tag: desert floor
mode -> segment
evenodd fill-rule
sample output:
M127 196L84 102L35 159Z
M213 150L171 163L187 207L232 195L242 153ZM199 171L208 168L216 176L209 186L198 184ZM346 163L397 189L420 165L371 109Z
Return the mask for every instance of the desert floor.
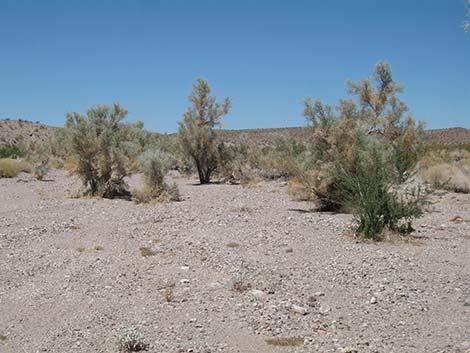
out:
M122 331L132 326L143 334L151 352L397 352L470 352L470 195L446 193L435 195L426 215L415 222L416 231L409 239L375 243L358 241L351 234L352 216L314 212L312 203L291 201L284 182L268 182L252 188L230 185L197 186L194 179L176 178L184 201L154 205L138 205L128 201L70 197L79 185L74 177L65 176L62 171L52 171L46 181L36 181L26 174L13 179L0 179L0 352L117 352Z

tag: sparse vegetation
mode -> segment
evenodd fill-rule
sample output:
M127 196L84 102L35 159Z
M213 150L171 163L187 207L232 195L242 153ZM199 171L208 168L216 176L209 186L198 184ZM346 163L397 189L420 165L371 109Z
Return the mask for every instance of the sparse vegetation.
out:
M223 148L221 144L217 142L214 127L220 126L220 118L229 112L230 104L230 99L226 97L223 103L217 103L215 97L210 96L211 89L206 79L198 78L188 99L192 105L185 113L183 119L179 124L178 137L184 152L192 160L196 167L201 184L206 184L210 182L211 176L216 169L219 163L221 149Z
M455 192L466 193L470 193L470 151L460 148L449 148L445 146L433 146L419 162L420 173L424 181L428 183L434 188L443 189Z
M174 300L174 294L173 290L169 289L165 289L163 292L163 296L167 302L170 302Z
M104 249L104 247L99 245L97 246L95 246L94 249L96 251L103 251Z
M146 247L141 247L140 250L141 254L143 257L147 257L156 255L156 252L150 248Z
M135 327L132 327L125 329L121 336L119 342L120 353L138 352L142 351L146 351L148 348L148 344L145 342L143 334L138 331Z

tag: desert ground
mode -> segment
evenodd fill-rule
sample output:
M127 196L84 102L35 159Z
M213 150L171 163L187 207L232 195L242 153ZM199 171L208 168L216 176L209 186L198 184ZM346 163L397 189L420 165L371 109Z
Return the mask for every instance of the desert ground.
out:
M352 216L348 215L316 212L312 203L291 201L284 182L264 182L253 188L218 184L200 186L195 179L175 176L183 201L141 206L129 201L71 197L79 186L77 178L55 170L42 182L24 173L12 179L0 179L0 352L57 352L66 353L119 352L119 338L126 328L133 327L143 334L149 352L397 352L470 352L470 194L436 193L425 215L414 223L416 230L407 240L395 239L378 243L360 241L351 235ZM130 181L133 188L139 184L139 178Z

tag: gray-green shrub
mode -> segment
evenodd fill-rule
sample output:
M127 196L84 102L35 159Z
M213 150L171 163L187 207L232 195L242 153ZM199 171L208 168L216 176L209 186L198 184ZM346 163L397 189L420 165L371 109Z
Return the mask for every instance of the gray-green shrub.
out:
M201 184L206 184L210 182L211 176L218 166L219 156L219 148L217 139L214 131L214 127L219 126L221 117L228 113L230 106L230 99L226 98L222 103L217 103L215 97L210 96L211 88L206 80L199 78L194 85L192 92L188 99L192 104L184 114L183 119L179 124L178 134L179 140L185 154L191 158L196 167Z
M124 179L129 173L130 159L135 158L136 151L128 132L128 125L122 122L127 113L126 109L116 103L111 106L97 105L87 110L86 115L82 115L78 113L67 113L65 128L70 144L69 148L72 155L77 161L76 172L80 177L89 194L110 198L117 196L130 197Z
M139 159L140 170L142 171L145 185L143 189L134 191L133 196L134 200L139 203L146 203L155 200L167 200L176 201L180 199L178 188L176 184L167 184L164 179L165 175L175 166L176 161L173 155L170 154L159 149L146 150Z

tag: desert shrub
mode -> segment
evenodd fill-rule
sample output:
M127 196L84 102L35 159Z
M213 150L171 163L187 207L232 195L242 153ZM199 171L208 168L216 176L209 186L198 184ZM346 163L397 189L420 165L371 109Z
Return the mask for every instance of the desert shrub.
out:
M0 146L0 159L11 158L13 159L23 157L25 156L25 151L16 146Z
M38 180L43 180L47 173L48 173L49 169L48 161L45 161L33 167L33 176Z
M29 164L23 161L15 159L7 158L3 158L5 159L0 159L0 177L11 178L15 177L21 172L27 172L27 173L31 172L31 168Z
M423 175L423 179L434 187L456 192L466 193L470 193L470 176L465 174L463 170L454 164L446 163L442 163L440 164L434 165L425 170L422 174Z
M128 112L116 102L113 106L100 105L91 107L84 116L77 113L68 113L66 117L66 133L69 137L71 157L77 163L75 171L81 178L87 193L108 198L119 196L129 197L129 193L124 179L129 173L130 160L135 157L136 149L129 137L129 126L121 122Z
M175 201L179 200L180 196L176 184L168 184L164 181L164 177L175 164L175 158L170 154L158 149L146 151L140 158L140 169L143 174L145 184L143 189L133 191L133 199L138 203L146 203L155 200L165 201L163 200Z
M354 214L358 222L357 233L367 238L379 240L385 229L396 231L402 234L406 234L412 231L411 220L422 214L421 208L425 200L425 195L419 191L412 195L400 194L397 189L397 181L393 173L393 166L390 162L391 158L380 143L374 142L369 146L361 150L357 157L354 171L344 168L341 161L337 162L333 172L338 191L345 202L346 207Z
M17 160L13 159L0 159L0 177L10 178L15 177L21 172L21 166L19 162Z
M124 330L119 340L119 348L121 353L137 352L144 351L148 349L148 344L145 342L143 334L139 332L136 328L131 327Z
M394 81L388 64L379 62L374 68L372 77L355 83L349 82L349 92L358 96L357 102L350 100L341 100L336 108L324 104L319 100L305 99L304 114L312 128L312 137L308 143L307 150L302 155L301 161L294 164L293 173L315 196L321 209L336 210L345 207L346 199L342 191L337 189L339 184L336 173L332 173L337 163L341 159L342 167L348 175L354 175L357 168L358 155L363 153L362 149L369 148L372 144L366 141L375 141L380 144L387 153L387 162L394 166L389 171L399 183L403 183L411 176L422 149L423 124L416 124L414 120L410 115L406 115L408 108L396 95L402 91L403 87Z
M428 183L433 187L447 190L455 192L470 193L470 152L464 148L459 148L451 146L434 146L428 149L426 154L419 160L419 172L423 180Z
M204 79L198 78L188 99L192 105L185 113L182 120L179 125L178 134L179 140L184 152L193 162L196 167L201 184L206 184L210 182L211 176L218 166L219 157L219 148L214 129L216 126L220 125L220 118L228 113L230 106L230 99L226 97L223 103L217 103L215 97L210 96L211 89L208 83Z
M164 184L164 177L173 166L175 163L175 158L170 154L157 149L153 150L147 150L140 158L140 168L143 173L146 185L152 188L162 188Z

